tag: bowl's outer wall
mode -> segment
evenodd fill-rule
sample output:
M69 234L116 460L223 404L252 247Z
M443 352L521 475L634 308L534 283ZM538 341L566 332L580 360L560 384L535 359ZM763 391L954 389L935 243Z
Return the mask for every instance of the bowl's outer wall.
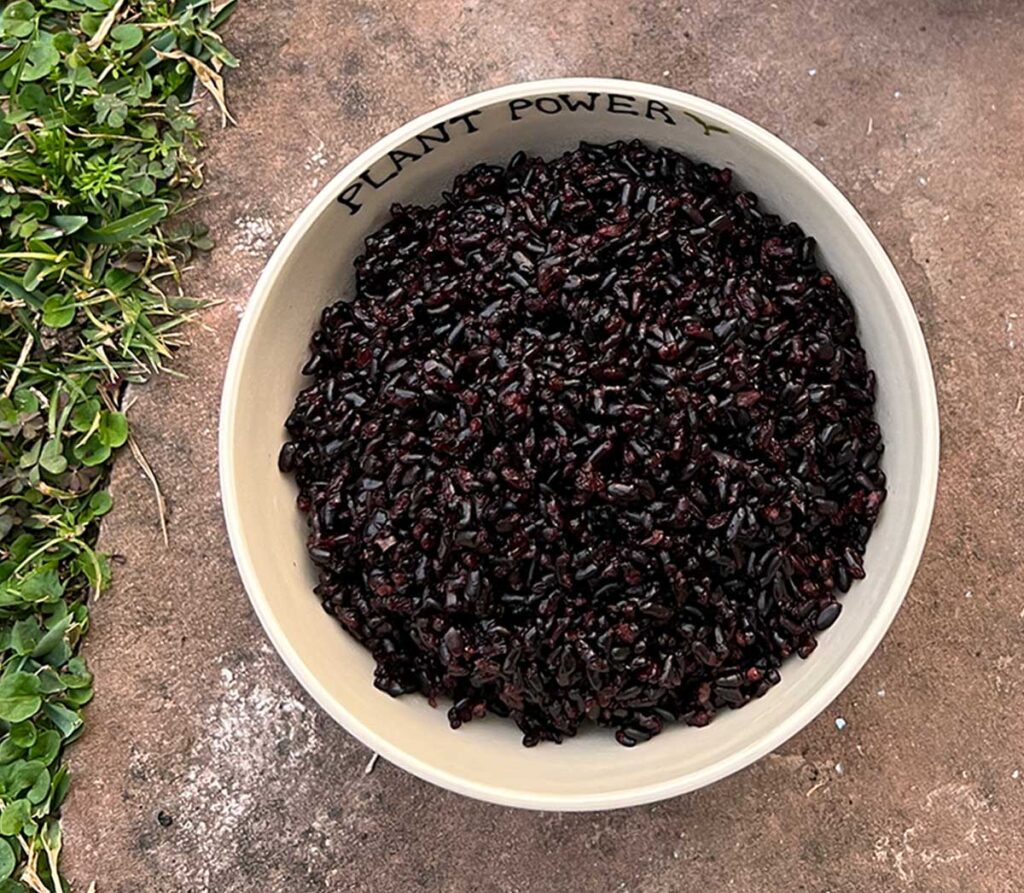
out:
M780 744L818 714L846 685L874 649L891 621L912 579L930 522L937 471L938 434L934 387L922 336L908 298L888 259L859 216L831 184L796 153L755 125L706 101L654 86L606 80L565 80L507 87L461 101L411 123L356 159L312 202L281 243L258 284L239 330L226 381L221 426L222 489L229 531L243 580L264 626L295 675L329 713L385 758L427 779L475 797L513 805L552 809L591 809L635 804L691 790L737 770ZM575 147L580 139L598 142L637 137L734 170L739 187L757 191L764 207L798 223L819 240L822 265L833 271L856 307L861 338L879 380L878 419L885 435L889 495L866 554L867 577L845 597L843 613L810 660L787 662L781 685L740 711L725 711L707 729L671 728L641 748L622 749L608 733L590 732L563 746L522 747L517 729L508 721L484 720L452 733L443 714L418 697L392 699L371 687L373 660L319 607L292 480L277 472L276 455L284 439L283 423L304 380L300 372L321 308L352 291L352 264L366 236L386 221L391 203L432 203L458 173L481 161L504 163L516 149L549 157ZM419 132L448 140L421 143Z

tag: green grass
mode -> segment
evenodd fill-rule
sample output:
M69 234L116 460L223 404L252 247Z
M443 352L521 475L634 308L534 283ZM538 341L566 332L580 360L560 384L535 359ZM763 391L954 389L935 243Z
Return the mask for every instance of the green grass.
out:
M198 304L179 291L180 272L194 251L211 247L202 227L175 220L190 191L201 184L196 121L188 109L196 77L213 93L225 115L218 70L237 63L215 33L235 5L198 0L17 0L4 4L0 22L0 332L0 891L67 891L58 869L61 840L59 817L69 780L62 753L82 733L82 708L92 697L92 676L77 653L89 623L88 603L110 583L110 563L94 549L99 521L112 505L106 487L113 455L132 438L120 401L125 387L164 367Z

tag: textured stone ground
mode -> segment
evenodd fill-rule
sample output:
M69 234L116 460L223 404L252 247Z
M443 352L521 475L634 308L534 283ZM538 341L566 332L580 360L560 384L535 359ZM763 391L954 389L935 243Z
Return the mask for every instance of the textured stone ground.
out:
M1024 65L1024 8L1012 0L701 2L381 0L246 1L229 27L229 41L244 64L228 81L238 127L217 132L210 113L204 212L221 247L188 280L192 291L219 301L178 362L184 379L165 378L136 396L134 428L169 498L171 544L163 547L149 486L127 456L115 472L117 508L104 529L105 546L122 557L113 591L96 606L88 652L99 683L86 734L72 754L77 781L66 814L66 866L80 891L96 879L99 893L391 891L741 891L988 893L1017 890L1024 851L1023 558L1020 545L1024 411ZM318 187L356 152L409 117L459 95L510 81L565 74L602 74L662 82L715 99L768 126L814 161L853 199L893 256L922 319L937 377L944 436L942 476L935 523L918 578L892 630L870 663L832 708L778 752L710 789L654 806L605 814L535 815L487 805L439 791L383 763L364 776L368 752L321 713L292 680L259 629L234 571L218 502L215 439L220 384L235 325L256 277L277 239Z

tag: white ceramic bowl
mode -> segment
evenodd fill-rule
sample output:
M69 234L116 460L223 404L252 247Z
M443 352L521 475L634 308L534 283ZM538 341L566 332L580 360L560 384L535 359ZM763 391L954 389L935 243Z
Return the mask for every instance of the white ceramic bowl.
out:
M606 79L563 79L507 86L456 101L404 125L352 161L309 204L281 242L256 285L235 340L224 388L220 436L221 485L228 530L242 579L266 632L295 676L329 714L382 757L433 783L476 798L521 807L558 810L591 810L645 803L696 789L742 768L783 743L820 713L854 677L886 632L913 578L929 527L936 487L939 439L936 400L929 360L913 308L891 262L861 217L833 185L797 152L749 120L707 101L663 87ZM879 379L877 417L884 432L889 493L866 554L867 577L845 596L843 613L809 660L786 662L781 685L739 711L725 711L706 728L672 727L642 747L623 749L608 733L586 733L560 746L524 747L512 722L488 719L451 732L444 714L416 695L393 699L372 687L372 657L325 614L312 590L315 574L304 550L305 524L295 508L295 482L277 471L276 458L285 435L282 424L304 379L300 373L320 310L352 289L352 265L365 237L385 221L391 203L433 202L458 173L481 161L505 162L517 149L550 157L574 147L581 139L600 142L636 137L734 170L739 186L755 191L767 208L799 223L819 240L821 260L837 277L857 309L861 339Z

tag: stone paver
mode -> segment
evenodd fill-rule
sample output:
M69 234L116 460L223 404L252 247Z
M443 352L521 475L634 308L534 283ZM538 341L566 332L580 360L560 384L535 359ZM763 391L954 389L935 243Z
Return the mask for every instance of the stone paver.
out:
M1024 8L1012 0L700 2L381 0L246 0L226 31L244 66L227 79L238 126L221 132L208 111L207 185L201 207L220 247L189 276L189 289L216 301L178 361L185 378L165 378L136 394L134 428L163 485L170 509L171 546L163 547L149 485L126 455L115 472L117 507L102 532L105 546L120 555L115 588L98 603L87 648L98 682L85 736L72 752L76 781L65 815L66 868L81 891L96 879L99 893L398 891L644 891L1001 893L1017 889L1024 852L1024 700L1021 647L1024 630L1021 535L1024 404L1024 65ZM319 186L359 150L406 119L457 96L510 81L565 74L601 74L662 82L717 100L767 126L803 152L852 198L893 256L922 320L937 375L944 439L939 502L925 559L904 608L879 651L831 709L774 755L709 789L654 806L603 814L537 815L477 803L434 788L382 762L366 776L367 751L317 709L293 681L259 629L234 570L219 507L215 441L221 380L234 329L251 287L276 241Z

